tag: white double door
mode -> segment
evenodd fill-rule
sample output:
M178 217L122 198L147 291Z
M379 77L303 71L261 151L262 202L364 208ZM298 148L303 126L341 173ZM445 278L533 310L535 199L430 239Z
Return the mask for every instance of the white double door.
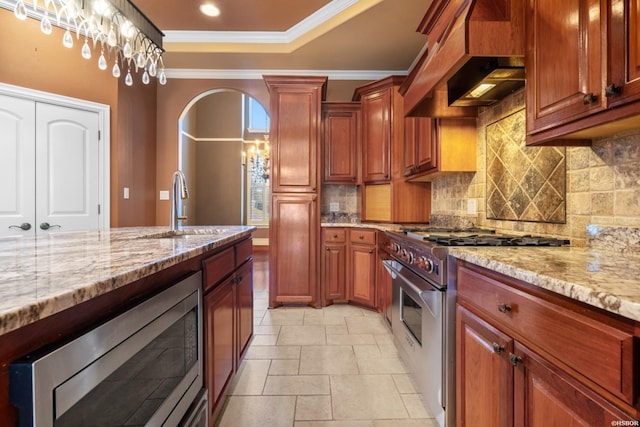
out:
M0 94L0 236L19 236L39 234L55 231L66 231L99 228L99 160L99 115L95 112L44 103Z

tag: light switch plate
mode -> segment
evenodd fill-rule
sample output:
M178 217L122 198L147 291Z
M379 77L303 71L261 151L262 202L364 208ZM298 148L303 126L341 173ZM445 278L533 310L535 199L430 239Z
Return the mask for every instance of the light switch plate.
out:
M159 192L159 196L160 200L170 200L169 190L162 190Z
M339 210L339 203L332 202L334 203L330 203L330 212L338 212Z
M125 199L129 199L129 189L128 187L124 187L123 192L123 198Z

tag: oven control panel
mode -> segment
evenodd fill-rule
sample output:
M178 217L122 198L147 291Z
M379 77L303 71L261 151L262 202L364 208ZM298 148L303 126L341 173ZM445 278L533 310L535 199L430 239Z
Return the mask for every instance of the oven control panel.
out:
M438 247L438 250L434 250L434 246L426 242L417 242L414 240L404 239L400 236L396 237L385 234L379 243L382 250L390 254L390 256L415 273L427 279L440 288L446 284L443 276L445 271L444 264L446 257L446 249L443 253L442 247Z

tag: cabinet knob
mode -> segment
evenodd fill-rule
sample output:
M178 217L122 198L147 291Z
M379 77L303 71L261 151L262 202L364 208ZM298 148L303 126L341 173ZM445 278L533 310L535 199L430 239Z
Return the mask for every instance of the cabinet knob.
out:
M385 178L389 179L387 178L389 178L389 174L385 174L384 177Z
M357 179L355 178L357 177L353 176L351 177L352 181L355 181Z
M364 240L364 236L362 235L361 234L358 238L361 240Z
M502 313L508 313L512 311L512 309L511 305L503 303L498 303L498 310Z
M368 253L371 253L369 254L373 253L373 250L369 250Z
M610 97L621 94L622 88L618 86L613 83L612 83L605 87L605 95L606 97Z
M589 93L585 95L583 99L583 104L587 105L590 104L594 103L597 101L597 97L596 95L592 93Z
M337 233L336 235L335 233L333 236L334 239L337 239L338 237Z
M522 357L520 356L518 356L512 353L509 353L509 357L510 363L514 366L516 366L519 365L517 364L522 362Z
M504 352L505 348L504 346L494 342L492 344L494 352L497 354L502 354L500 353Z

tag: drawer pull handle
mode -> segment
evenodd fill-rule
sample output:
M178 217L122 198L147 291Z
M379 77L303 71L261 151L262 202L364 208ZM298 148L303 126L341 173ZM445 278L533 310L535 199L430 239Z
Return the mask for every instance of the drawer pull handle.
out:
M505 348L504 346L494 342L493 344L492 342L493 349L496 354L500 354L504 352Z
M498 310L502 313L508 313L512 311L512 309L511 305L503 303L498 303Z
M518 356L512 353L509 353L509 355L510 363L514 366L516 366L519 365L517 364L522 362L522 357L520 356Z
M337 233L336 235L335 233L333 236L334 239L337 239L338 237Z
M621 87L620 87L614 84L616 83L612 83L606 87L605 90L605 96L607 97L611 97L617 95L619 95L622 91Z
M596 95L592 93L587 93L589 94L584 95L583 102L584 105L587 105L595 103L597 101L597 97Z
M360 240L364 240L364 235L361 235L358 237Z

